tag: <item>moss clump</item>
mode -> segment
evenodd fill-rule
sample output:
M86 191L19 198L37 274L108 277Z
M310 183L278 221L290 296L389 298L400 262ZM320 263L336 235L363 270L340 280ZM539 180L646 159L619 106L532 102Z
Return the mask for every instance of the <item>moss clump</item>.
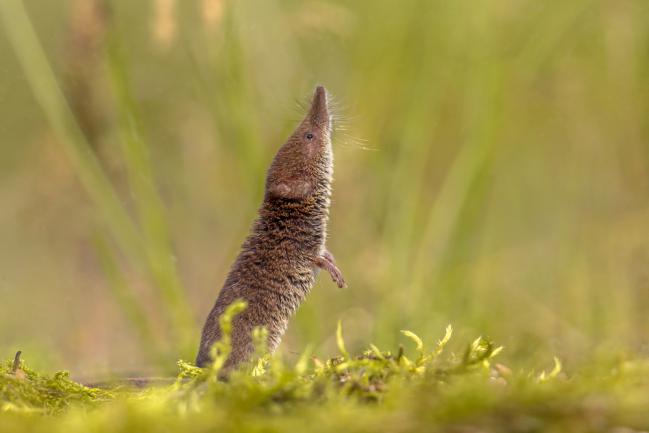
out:
M0 411L23 412L39 412L51 414L60 412L71 407L92 407L103 401L111 400L112 396L110 392L87 387L71 380L68 372L64 371L57 372L52 375L42 375L27 367L20 359L20 352L13 361L6 361L0 365Z
M17 368L7 361L0 370L0 424L3 432L44 431L77 432L176 431L193 432L216 431L222 432L301 431L321 432L466 431L568 431L573 432L646 430L649 426L649 361L619 361L587 367L570 378L564 374L558 361L546 372L517 372L493 361L501 350L486 339L478 338L459 356L445 353L445 346L451 336L451 327L437 344L429 348L412 332L404 331L404 336L412 341L414 348L383 351L373 345L357 356L347 353L340 326L338 336L339 356L322 361L305 352L295 365L288 365L277 358L259 353L258 360L231 374L226 382L218 379L223 356L228 355L227 347L220 347L214 365L203 370L180 360L178 378L172 385L135 391L118 388L108 391L89 388L71 381L66 374L40 375L19 362Z

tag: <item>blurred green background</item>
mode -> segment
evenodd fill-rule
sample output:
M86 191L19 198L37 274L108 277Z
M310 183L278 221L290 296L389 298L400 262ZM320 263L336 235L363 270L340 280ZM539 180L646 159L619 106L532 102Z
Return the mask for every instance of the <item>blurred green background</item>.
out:
M324 274L292 322L280 352L291 361L310 344L320 357L335 354L334 330L338 318L343 320L348 349L358 349L372 342L383 348L397 348L400 329L411 329L430 342L440 337L447 323L453 324L460 342L481 333L506 346L504 359L545 361L555 354L570 364L605 350L647 351L649 314L649 3L642 0L501 1L379 0L338 1L132 0L2 0L0 44L0 351L6 358L19 348L35 367L66 368L81 376L120 372L173 371L176 358L193 359L199 331L261 201L265 168L300 118L315 84L325 84L336 102L335 177L329 244L350 287L339 291Z

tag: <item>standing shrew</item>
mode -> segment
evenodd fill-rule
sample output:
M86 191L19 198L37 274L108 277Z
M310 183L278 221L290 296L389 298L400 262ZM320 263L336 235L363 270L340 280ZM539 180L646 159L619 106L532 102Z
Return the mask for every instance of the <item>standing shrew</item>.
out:
M332 256L325 248L328 211L330 203L333 160L331 141L331 120L325 87L318 86L315 91L311 107L307 115L287 141L278 151L267 174L264 199L251 232L243 244L241 252L233 265L204 326L196 364L203 367L210 362L210 348L222 337L218 318L232 302L240 298L247 302L247 308L234 318L231 337L232 351L224 366L226 371L251 358L254 348L251 333L255 327L265 327L268 332L268 349L272 352L277 348L286 329L290 318L311 290L319 269L325 269L340 288L347 286Z

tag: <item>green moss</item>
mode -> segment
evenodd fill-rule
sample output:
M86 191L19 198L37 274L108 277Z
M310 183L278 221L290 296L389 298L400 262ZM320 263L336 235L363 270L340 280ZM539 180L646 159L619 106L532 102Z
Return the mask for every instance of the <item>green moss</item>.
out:
M211 368L201 369L183 361L179 362L178 380L170 386L133 391L117 388L110 391L89 388L70 380L65 372L43 375L33 371L21 362L16 370L11 362L4 363L0 371L0 423L5 431L93 431L110 432L133 431L227 431L248 432L292 431L386 431L507 431L614 431L621 428L647 429L649 417L646 413L649 401L649 360L620 361L583 367L578 374L567 376L558 361L547 372L516 371L493 361L500 349L481 337L469 344L461 357L443 350L451 335L450 327L444 339L429 348L413 332L405 331L404 335L415 343L413 350L383 351L373 345L362 354L350 355L346 353L341 329L338 333L339 346L344 354L327 360L320 360L305 353L295 365L288 365L278 358L261 354L259 360L231 374L227 381L218 380L220 354ZM223 356L227 353L226 343L220 349Z
M63 371L57 372L52 375L42 375L27 367L22 361L18 362L14 360L6 362L0 366L0 411L6 412L47 413L57 413L72 407L91 407L101 402L110 400L112 396L110 392L86 387L69 379L69 372Z

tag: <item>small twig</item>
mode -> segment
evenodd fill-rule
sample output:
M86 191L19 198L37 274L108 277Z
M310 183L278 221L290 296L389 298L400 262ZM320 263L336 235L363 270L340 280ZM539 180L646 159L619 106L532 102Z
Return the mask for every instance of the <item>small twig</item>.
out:
M398 353L396 359L397 362L399 362L403 356L404 352L404 347L400 343Z
M147 388L168 386L172 385L179 380L175 377L133 377L131 378L124 378L112 380L84 383L84 386L91 388L107 389L108 390L123 387L141 389ZM184 378L180 380L181 383L186 383L190 382L190 378Z
M20 366L20 362L22 351L21 352L20 350L16 352L13 363L12 368L12 374L15 374L17 370L18 370Z

